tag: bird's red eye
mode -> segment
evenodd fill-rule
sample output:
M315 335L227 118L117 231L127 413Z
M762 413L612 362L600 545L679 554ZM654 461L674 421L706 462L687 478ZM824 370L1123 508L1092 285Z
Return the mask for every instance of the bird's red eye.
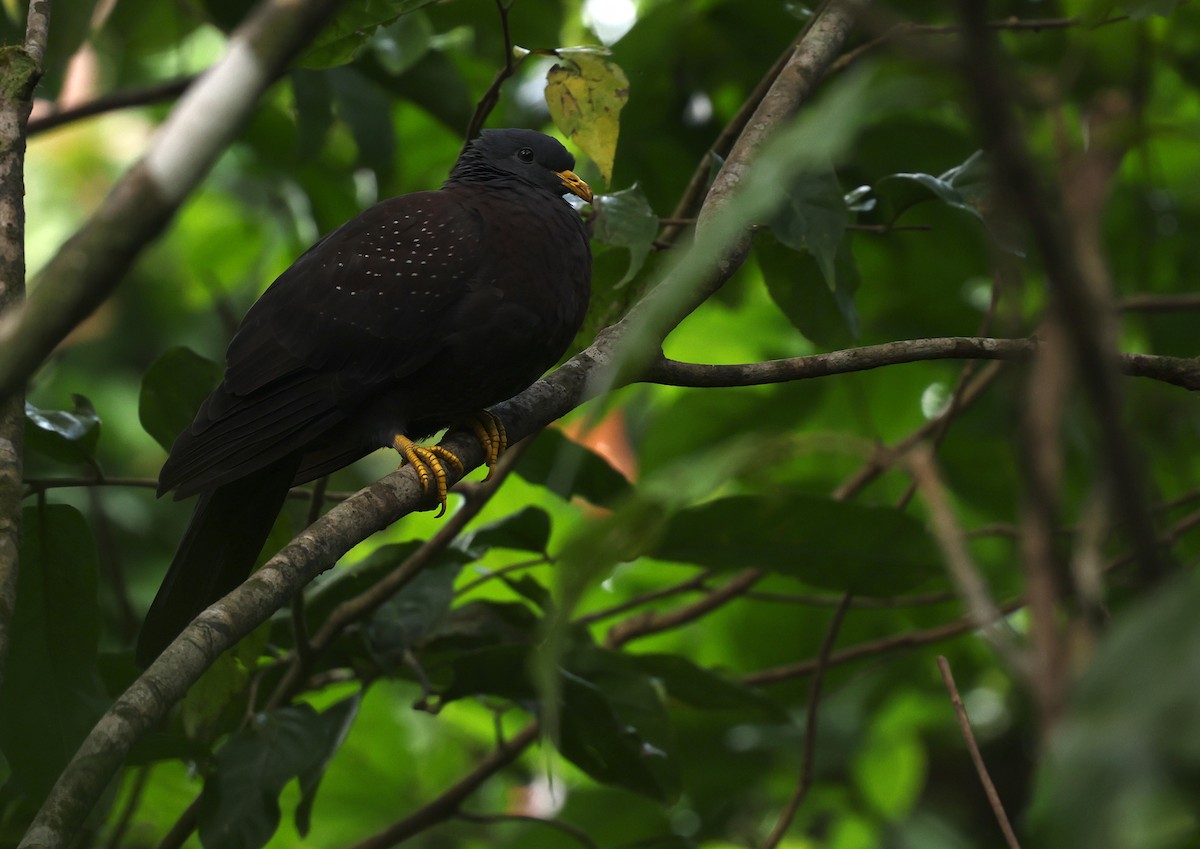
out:
M534 158L532 148L525 147L520 149L517 155L524 162L532 162Z

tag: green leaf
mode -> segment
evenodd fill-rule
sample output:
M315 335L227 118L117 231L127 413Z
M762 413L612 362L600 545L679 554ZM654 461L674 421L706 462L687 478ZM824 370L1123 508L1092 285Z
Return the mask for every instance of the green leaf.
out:
M621 287L631 281L642 267L651 249L659 228L659 220L641 189L635 184L628 189L610 194L595 196L592 205L595 212L593 236L600 242L629 249L630 258L627 270L616 286Z
M511 643L502 645L495 645L459 653L450 658L447 665L452 676L450 684L438 693L443 702L479 695L489 695L525 702L535 699L535 689L530 679L528 671L530 649L528 644Z
M513 578L502 574L497 577L515 593L530 601L543 611L551 610L553 604L553 599L548 589L531 576L525 575L518 578Z
M546 554L551 531L551 517L545 510L539 507L528 506L518 512L486 525L467 535L459 544L463 549L471 552L475 558L481 557L489 549L495 547Z
M671 697L691 707L706 710L755 710L778 722L788 722L788 712L783 706L756 690L702 668L683 656L671 654L637 654L628 656L636 666L661 683Z
M619 130L619 114L629 97L629 83L621 67L598 54L596 48L557 49L554 54L569 64L556 64L548 71L545 99L554 123L565 135L581 147L595 163L607 184L611 183Z
M71 396L75 405L72 411L40 409L27 401L25 405L25 440L28 447L52 459L67 463L88 463L93 459L95 447L100 435L101 423L90 401L84 396L76 394Z
M335 67L347 64L354 60L367 44L380 26L389 24L401 16L429 4L434 0L352 0L343 4L334 18L313 41L296 62L298 66L314 69Z
M321 739L314 742L317 758L309 767L300 773L301 799L295 811L295 822L298 833L303 837L307 836L311 826L312 810L321 781L331 761L345 740L358 714L362 699L362 691L331 706L319 716L324 733Z
M1169 17L1179 9L1182 0L1127 0L1122 4L1132 20L1143 20L1154 16Z
M361 562L348 569L338 569L308 591L306 598L306 614L311 623L323 622L338 605L366 591L383 577L397 568L423 545L423 541L411 540L400 543L381 546ZM473 555L455 547L448 547L438 554L425 570L438 572L441 577L437 580L444 580L449 572L457 573L458 568L474 559Z
M779 241L795 250L808 250L815 258L830 288L834 290L837 278L835 260L849 221L849 212L846 205L845 196L835 173L831 169L802 174L793 182L787 194L787 201L772 223L772 230Z
M364 628L373 653L396 659L434 629L449 609L454 596L454 584L462 565L459 560L446 560L423 569L400 590L376 610Z
M597 505L608 506L631 490L627 480L601 457L582 445L568 438L555 428L546 428L536 439L517 464L516 472L531 483L544 486L564 499L579 496Z
M925 173L897 173L881 179L881 188L885 188L888 181L906 181L917 184L951 207L965 211L982 222L999 245L1015 255L1023 256L1023 250L1020 246L1020 238L1012 222L997 213L990 167L982 151L976 151L967 160L936 177ZM893 221L905 207L917 201L913 200L908 203L892 203Z
M833 292L824 280L814 258L809 253L799 253L785 246L769 231L759 231L754 238L755 256L772 300L802 335L823 348L837 349L849 346L853 342L855 325L848 320Z
M298 155L302 161L314 158L321 150L334 122L333 99L328 72L297 68L288 73L296 114Z
M735 496L716 500L682 511L669 519L657 544L648 553L659 559L693 563L710 568L731 569L756 568L796 577L811 586L868 596L887 597L923 586L940 573L938 553L921 523L897 509L861 505L794 493L770 497Z
M380 65L391 76L399 76L405 73L424 57L430 48L430 40L434 35L434 30L427 14L423 12L415 12L401 17L391 24L379 29L369 43L369 49Z
M277 828L281 817L278 796L289 780L317 770L329 754L330 725L341 719L339 713L326 722L309 704L299 704L255 716L247 726L233 735L215 755L213 772L206 780L199 802L199 836L205 849L257 849L266 844Z
M888 731L875 727L852 764L855 781L862 796L879 814L891 821L900 821L910 814L924 788L928 768L926 751L918 735L910 731Z
M674 801L679 792L679 774L675 751L675 736L660 694L648 676L622 654L590 646L580 646L567 655L561 677L561 698L559 749L563 755L596 780L625 788L664 802Z
M107 705L97 661L100 620L97 598L97 554L91 531L82 514L68 505L51 504L24 509L16 604L10 624L10 642L0 703L0 743L13 774L6 789L36 800L42 799Z
M338 115L350 129L359 153L359 163L373 170L385 181L394 169L395 135L390 109L390 99L384 90L353 68L336 68L328 71L330 87Z
M223 373L220 366L185 347L177 347L168 350L148 369L142 379L139 401L139 418L143 428L160 446L169 451L177 436L190 425L203 402L220 381Z
M468 603L453 609L434 631L427 644L432 650L442 650L447 648L470 649L494 646L502 643L531 642L537 633L540 620L528 606L522 603L482 600Z

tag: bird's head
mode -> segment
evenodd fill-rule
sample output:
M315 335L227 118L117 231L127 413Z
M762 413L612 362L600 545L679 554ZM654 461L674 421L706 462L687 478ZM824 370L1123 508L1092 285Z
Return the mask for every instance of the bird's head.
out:
M521 129L483 130L479 138L472 140L460 156L450 176L450 182L466 182L485 181L505 177L515 177L521 181L557 194L572 193L590 203L592 199L592 192L586 183L573 172L575 158L556 139L536 131Z

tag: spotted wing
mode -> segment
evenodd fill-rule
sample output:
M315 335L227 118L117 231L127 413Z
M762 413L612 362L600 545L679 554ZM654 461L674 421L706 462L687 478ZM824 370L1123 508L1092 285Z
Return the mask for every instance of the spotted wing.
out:
M191 426L178 438L160 476L160 492L177 489L179 498L223 483L304 450L351 417L364 400L400 382L436 357L450 316L477 287L481 226L476 216L445 192L424 192L394 198L372 208L318 242L275 281L250 310L230 345L224 381L205 402Z

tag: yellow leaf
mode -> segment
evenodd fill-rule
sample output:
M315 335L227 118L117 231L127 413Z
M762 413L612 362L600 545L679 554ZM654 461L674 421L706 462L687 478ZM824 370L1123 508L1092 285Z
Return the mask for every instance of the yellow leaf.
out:
M619 66L592 52L559 50L557 54L568 63L554 65L548 73L545 97L552 117L557 127L595 162L606 183L610 183L619 131L619 114L628 99L628 80Z

